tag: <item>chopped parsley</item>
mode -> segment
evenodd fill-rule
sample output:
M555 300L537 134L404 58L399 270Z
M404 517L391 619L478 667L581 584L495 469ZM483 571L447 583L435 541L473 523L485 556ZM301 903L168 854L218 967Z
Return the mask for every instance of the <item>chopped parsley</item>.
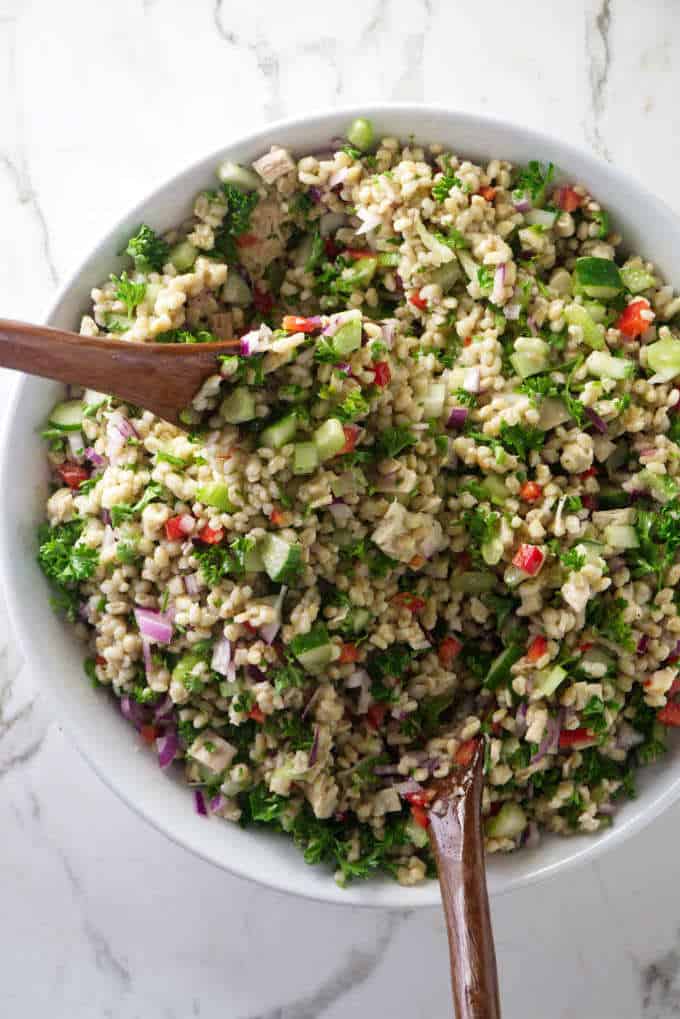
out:
M135 235L130 238L124 251L133 259L136 271L146 273L153 271L160 272L168 258L169 247L147 224L142 224Z
M432 187L432 197L439 203L443 203L448 196L453 187L461 188L462 184L459 178L448 169L443 172L440 179L435 182Z
M255 547L255 539L242 536L233 541L228 545L215 544L193 550L193 555L198 561L205 583L211 586L216 586L226 576L242 576L245 572L245 555Z
M111 521L113 526L116 527L126 520L141 513L145 507L154 501L164 498L166 494L165 490L162 485L155 482L150 482L147 486L138 502L133 505L122 503L111 507Z
M92 577L98 565L99 557L97 550L79 542L86 522L78 518L68 522L51 527L46 524L39 528L38 534L39 540L38 562L42 570L57 589L58 605L72 622L76 617L79 605L78 583Z
M376 445L378 455L383 458L391 458L395 457L405 449L416 444L417 440L416 436L405 426L398 425L382 431L379 436Z
M368 414L370 410L370 405L359 388L354 388L347 396L342 403L335 408L335 415L342 421L347 423L352 422Z
M135 282L129 278L127 272L124 270L118 278L112 273L109 278L116 286L114 293L115 299L121 301L125 306L128 315L131 315L135 309L144 299L147 287L145 282Z

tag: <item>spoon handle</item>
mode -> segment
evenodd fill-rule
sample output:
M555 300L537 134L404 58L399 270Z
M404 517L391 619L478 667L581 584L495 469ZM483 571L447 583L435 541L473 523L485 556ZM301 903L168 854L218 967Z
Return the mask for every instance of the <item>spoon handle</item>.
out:
M500 1003L495 954L486 884L481 813L484 746L481 740L470 768L461 783L460 792L441 802L447 809L438 815L436 800L430 812L430 839L437 862L449 943L452 986L456 1019L500 1019Z

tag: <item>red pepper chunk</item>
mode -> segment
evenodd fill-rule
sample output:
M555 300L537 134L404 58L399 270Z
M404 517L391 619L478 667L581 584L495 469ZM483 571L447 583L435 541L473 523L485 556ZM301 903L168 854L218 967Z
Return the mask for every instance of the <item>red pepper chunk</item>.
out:
M258 705L252 707L248 714L248 718L254 720L259 724L263 724L265 720L264 714Z
M585 480L590 477L596 476L598 472L596 465L593 465L583 472L579 476L581 480Z
M660 723L667 726L680 727L680 704L672 700L657 712L657 718Z
M338 455L344 455L353 452L355 447L359 431L359 429L355 426L343 426L343 429L345 437L345 444Z
M80 465L66 462L57 467L58 472L64 482L69 488L74 489L79 488L80 484L89 478L89 473L87 469Z
M431 802L435 795L435 791L432 789L424 789L418 792L406 793L404 797L411 806L426 807Z
M149 745L153 745L157 736L157 732L155 726L151 725L143 725L140 729L140 734L143 741Z
M409 297L409 302L414 306L420 310L424 310L427 309L427 301L420 296L420 292L417 292Z
M385 704L377 703L369 706L367 713L367 718L369 726L374 729L378 729L383 723L387 708Z
M527 651L526 656L529 662L536 662L546 653L548 646L546 638L541 635L537 635L532 641Z
M644 317L642 313L649 311L649 305L647 301L643 300L636 300L627 306L615 323L615 328L619 329L628 339L635 339L651 327L651 321Z
M282 526L285 522L285 515L278 507L274 507L272 511L269 516L270 522L275 526Z
M587 728L581 727L573 730L564 730L560 733L559 740L559 747L563 749L567 749L590 743L594 738L594 734Z
M537 546L525 543L521 544L512 561L513 565L532 576L536 575L540 568L545 558L542 550Z
M476 738L472 738L463 742L455 752L454 757L455 764L465 767L470 764L474 755L476 748L478 742Z
M400 592L391 599L394 604L407 609L413 613L420 611L425 607L425 600L408 592Z
M259 243L258 237L249 233L243 233L236 238L236 243L239 248L246 248L253 247Z
M186 535L181 523L182 518L181 514L168 519L165 524L165 534L168 541L182 540Z
M567 186L565 186L558 189L555 195L556 202L562 210L570 213L573 212L581 206L582 202L582 198L575 190Z
M288 315L283 317L282 323L282 327L285 331L295 333L301 332L304 333L312 333L320 328L319 323L317 320L300 316L292 316Z
M496 195L496 188L489 186L481 186L478 190L478 194L485 199L489 203L493 202Z
M533 481L527 481L521 485L519 492L521 498L528 502L535 502L542 496L542 486Z
M359 651L355 644L349 643L343 643L340 650L340 655L338 659L338 664L344 664L353 663L357 661L359 657Z
M212 529L207 523L199 532L197 536L200 541L206 544L217 544L223 540L224 532L222 528Z
M334 260L337 256L339 254L340 250L332 238L327 238L324 243L324 250L329 260Z
M429 826L429 818L427 812L424 807L417 804L411 804L411 810L412 818L417 825L426 830Z
M380 387L385 387L391 382L391 371L388 363L384 361L380 361L373 364L373 369L375 377L374 380L376 385Z
M462 649L462 643L456 638L452 636L448 636L442 640L438 650L438 657L440 662L444 668L449 668L454 660Z
M351 259L356 260L362 259L368 257L372 254L368 249L350 249L352 248L343 250L342 254L346 257Z
M256 286L253 292L253 303L258 313L263 316L267 316L272 310L274 303L274 296L269 292L262 291Z

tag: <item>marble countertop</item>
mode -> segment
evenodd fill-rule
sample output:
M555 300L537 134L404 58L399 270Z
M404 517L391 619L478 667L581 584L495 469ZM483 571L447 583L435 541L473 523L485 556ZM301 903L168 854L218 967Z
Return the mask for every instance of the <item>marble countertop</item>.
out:
M588 0L470 4L455 0L378 0L342 5L298 0L288 7L273 0L120 0L112 5L83 0L0 0L0 220L5 241L0 273L2 313L12 317L39 318L54 289L98 236L149 189L191 160L259 123L316 107L373 99L428 101L505 116L560 135L617 163L680 210L675 185L680 147L674 44L680 25L680 7L671 0ZM392 914L318 905L281 896L223 874L168 842L123 806L82 761L40 699L39 678L26 675L3 615L0 627L0 1014L30 1019L303 1019L383 1016L440 1019L451 1014L444 926L438 910ZM677 872L680 806L601 861L492 903L504 1003L507 1019L666 1019L680 1014L680 943L677 896L668 889ZM0 375L0 407L10 381Z

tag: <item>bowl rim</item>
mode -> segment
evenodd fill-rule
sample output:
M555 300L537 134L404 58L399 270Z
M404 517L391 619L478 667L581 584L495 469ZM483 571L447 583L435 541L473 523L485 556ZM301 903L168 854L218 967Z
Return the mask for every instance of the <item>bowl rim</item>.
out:
M520 136L539 151L556 146L568 157L629 188L633 188L647 206L653 206L671 222L680 236L680 219L665 203L628 174L578 146L503 117L466 111L431 103L369 102L336 108L314 108L303 114L269 122L252 132L227 137L220 147L188 162L171 176L160 181L126 213L118 218L80 258L50 300L43 320L51 324L62 302L78 282L105 239L122 231L130 220L139 219L146 207L156 201L162 192L195 173L203 163L216 163L235 147L267 146L276 142L277 133L306 129L312 122L316 125L363 116L378 121L382 114L394 114L405 120L431 115L466 125L483 127L491 138L495 130ZM164 825L161 819L154 816L117 781L117 776L101 766L77 719L62 715L55 691L35 678L35 685L54 705L55 714L70 739L95 773L125 804L171 841L216 867L264 887L319 902L379 909L411 909L436 906L440 901L437 881L430 881L416 893L395 883L389 895L384 887L376 902L371 900L371 882L347 887L339 897L332 878L328 874L328 894L316 887L305 888L302 881L294 888L276 875L263 876L250 870L241 858L228 861L219 858L195 838ZM576 866L594 860L645 827L680 797L680 772L633 815L559 859L541 864L522 874L505 874L492 884L490 893L496 897L553 877ZM39 674L39 663L34 660L28 621L14 596L12 558L15 551L6 514L2 508L10 478L10 451L13 421L29 377L19 373L12 384L0 434L0 579L6 599L9 622L31 676Z

